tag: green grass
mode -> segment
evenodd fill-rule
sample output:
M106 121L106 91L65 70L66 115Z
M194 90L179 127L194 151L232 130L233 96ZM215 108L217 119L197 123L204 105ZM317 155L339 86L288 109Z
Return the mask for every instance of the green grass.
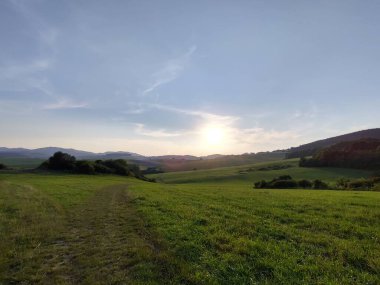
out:
M145 184L133 190L140 211L157 231L170 245L172 255L185 261L188 274L186 278L196 284L322 284L377 284L380 280L380 248L379 244L380 230L379 193L357 192L284 190L263 190L255 191L244 187L216 186L160 186L147 190Z
M334 184L339 178L347 178L356 179L370 176L371 172L369 171L353 169L329 168L302 168L298 167L298 159L291 159L274 162L230 167L218 168L206 170L199 170L179 172L170 172L152 175L150 177L158 178L156 180L168 183L173 183L182 184L186 183L217 184L223 184L227 183L235 185L240 185L244 186L253 185L253 182L261 180L270 180L281 175L290 175L295 179L307 179L311 180L318 179ZM293 167L279 170L261 171L257 169L272 165L288 165Z
M253 190L250 180L261 175L269 178L282 172L309 178L323 174L322 179L334 181L340 175L359 177L368 173L357 171L322 169L313 174L313 170L292 168L272 171L251 171L246 174L236 173L248 167L241 167L205 171L164 174L164 180L172 182L187 182L183 184L148 183L130 178L114 176L47 175L35 174L0 174L0 284L257 284L380 284L380 193L376 192L297 190Z
M12 157L4 157L0 158L0 163L4 164L9 167L19 169L30 169L38 167L44 160L45 159L33 158L32 158Z
M133 208L127 190L130 179L114 176L94 176L32 175L12 174L14 175L0 175L0 284L110 284L127 282L133 284L160 284L163 280L161 269L161 265L165 265L166 260L165 255L155 251L162 246L144 227L144 222Z

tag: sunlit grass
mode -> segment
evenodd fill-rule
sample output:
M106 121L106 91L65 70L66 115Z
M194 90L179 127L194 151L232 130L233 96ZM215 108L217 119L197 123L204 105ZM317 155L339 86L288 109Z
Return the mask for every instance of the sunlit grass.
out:
M307 179L311 180L318 179L334 184L340 178L348 178L355 179L370 176L372 172L363 170L334 168L302 168L298 167L298 159L292 159L274 162L270 162L239 166L218 168L206 170L198 170L179 172L170 172L152 175L150 176L156 178L160 181L167 183L181 183L221 184L230 183L233 185L245 185L243 186L253 185L253 182L261 180L270 180L281 175L290 175L295 179ZM257 169L273 165L286 165L291 167L279 170L261 171Z
M227 183L164 184L143 182L133 179L114 176L97 176L10 174L0 176L0 233L1 237L0 260L0 283L89 284L258 284L379 284L380 262L380 193L374 192L295 190L255 190L247 183L236 184L233 179Z

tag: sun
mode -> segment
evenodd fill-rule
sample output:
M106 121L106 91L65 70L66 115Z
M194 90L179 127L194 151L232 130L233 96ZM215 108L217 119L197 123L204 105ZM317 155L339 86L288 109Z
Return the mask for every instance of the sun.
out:
M203 134L204 140L207 144L209 146L222 146L225 138L225 134L224 129L218 126L208 126L203 129Z

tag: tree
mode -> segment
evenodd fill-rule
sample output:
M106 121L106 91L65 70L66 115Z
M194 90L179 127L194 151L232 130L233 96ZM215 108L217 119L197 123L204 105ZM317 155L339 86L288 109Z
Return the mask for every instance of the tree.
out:
M289 175L283 175L279 176L279 177L274 179L273 181L278 180L292 180L292 177Z
M348 184L348 188L353 189L360 189L369 190L374 187L374 181L369 179L360 179L353 181Z
M311 188L312 186L312 182L308 180L304 179L303 179L299 181L298 180L298 185L303 188L305 189L307 188Z
M60 152L55 152L53 156L49 158L48 165L47 165L49 169L56 170L73 170L75 167L76 158L66 153Z
M299 167L303 167L307 165L307 159L305 157L301 157L299 163Z
M348 186L350 182L350 180L345 178L340 178L336 183L336 187L339 189L344 189L348 188Z
M95 169L94 164L88 161L84 160L82 161L78 161L76 162L76 166L75 171L82 174L95 174Z
M254 183L254 188L258 189L265 188L268 186L267 182L264 180L259 181Z
M316 189L328 189L328 185L324 182L318 179L317 179L313 181L313 188Z

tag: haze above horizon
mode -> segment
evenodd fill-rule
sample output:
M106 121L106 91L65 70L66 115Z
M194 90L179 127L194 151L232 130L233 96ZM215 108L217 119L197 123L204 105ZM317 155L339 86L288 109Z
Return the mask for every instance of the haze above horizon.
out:
M51 145L97 152L110 151L127 151L149 155L181 154L204 155L216 153L237 154L288 148L320 139L360 130L379 127L380 53L380 2L375 0L361 1L93 1L4 0L0 2L0 120L1 146L35 148Z

